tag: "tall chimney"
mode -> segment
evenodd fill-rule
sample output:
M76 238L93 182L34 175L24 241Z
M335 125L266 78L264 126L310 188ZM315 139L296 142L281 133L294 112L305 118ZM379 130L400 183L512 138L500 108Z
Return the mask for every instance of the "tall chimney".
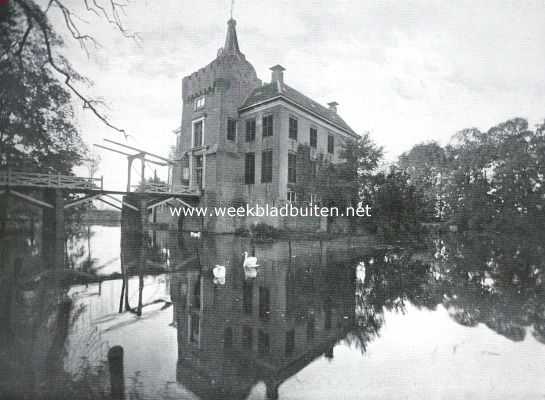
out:
M337 106L340 104L334 101L329 103L328 102L329 110L330 110L335 113L337 113Z
M280 65L276 65L270 68L271 72L272 70L271 78L271 82L273 83L280 82L282 85L284 82L284 76L283 71L285 71L285 68Z

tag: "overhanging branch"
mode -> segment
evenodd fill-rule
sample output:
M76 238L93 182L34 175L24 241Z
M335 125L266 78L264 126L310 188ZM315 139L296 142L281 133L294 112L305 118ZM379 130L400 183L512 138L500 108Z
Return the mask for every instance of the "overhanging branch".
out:
M96 104L102 104L98 100L88 98L83 94L73 85L71 73L57 63L53 55L50 37L51 31L46 18L45 14L54 3L61 11L66 25L73 38L79 41L83 49L88 54L86 45L88 41L98 47L98 42L90 35L82 34L74 20L77 16L59 0L50 0L45 12L32 2L24 0L13 0L23 11L27 19L27 29L26 29L16 54L20 59L26 42L35 23L40 32L45 44L47 59L47 63L58 73L64 77L64 83L76 97L82 101L84 109L88 109L103 123L110 128L123 134L126 139L128 135L125 130L114 125L109 120L101 111L96 108ZM124 27L119 16L119 10L121 10L127 5L124 3L119 3L112 0L110 2L112 17L96 0L92 0L93 6L90 5L89 0L83 0L87 10L99 15L95 7L102 11L107 21L115 25L124 36L137 40L138 38L137 34L128 32Z

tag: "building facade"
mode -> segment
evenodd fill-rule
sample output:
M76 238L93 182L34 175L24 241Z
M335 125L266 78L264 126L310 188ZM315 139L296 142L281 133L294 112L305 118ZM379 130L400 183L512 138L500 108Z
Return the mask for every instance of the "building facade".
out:
M201 192L200 205L204 207L252 205L267 205L281 206L287 202L316 202L315 194L310 190L301 191L297 184L313 178L320 164L340 161L339 153L345 140L358 136L337 113L337 103L333 102L324 107L285 83L283 66L277 65L271 68L270 83L263 83L257 76L255 69L240 50L236 30L236 20L229 19L225 44L213 61L205 67L182 79L183 110L181 128L177 130L176 154L178 163L172 174L172 187L188 186ZM299 220L299 226L288 226L290 222L281 217L255 219L248 217L233 218L205 217L200 222L200 229L211 232L231 232L257 222L263 222L279 228L292 228L300 230L316 230L320 228L320 220L306 224ZM187 223L187 229L195 229L195 224Z

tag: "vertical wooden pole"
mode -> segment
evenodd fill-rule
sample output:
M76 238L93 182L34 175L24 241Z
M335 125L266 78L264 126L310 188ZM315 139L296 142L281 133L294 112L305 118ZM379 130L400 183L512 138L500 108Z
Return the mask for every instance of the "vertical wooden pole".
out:
M271 380L271 381L266 382L266 398L269 400L277 400L279 397L279 391L278 393L279 386L275 381Z
M64 205L64 201L63 194L62 190L58 189L55 192L55 239L56 243L55 248L55 262L56 268L63 269L64 265L65 236Z
M128 194L131 190L131 171L133 159L132 157L128 157L128 166L127 185L127 192Z
M43 208L42 213L42 252L44 257L49 268L64 268L65 233L64 228L64 201L62 189L49 189L45 192L48 203L55 205L53 209Z
M111 392L111 398L116 400L120 400L125 398L124 371L124 352L123 347L119 346L113 346L108 352L108 360L110 376Z
M145 164L144 157L143 155L140 159L141 163L141 191L145 191Z

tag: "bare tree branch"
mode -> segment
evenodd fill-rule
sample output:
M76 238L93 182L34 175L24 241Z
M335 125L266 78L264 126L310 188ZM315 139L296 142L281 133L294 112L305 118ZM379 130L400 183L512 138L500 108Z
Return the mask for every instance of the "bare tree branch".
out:
M51 3L55 4L61 11L67 27L73 38L77 40L80 44L80 45L89 58L89 52L87 46L87 42L90 42L94 45L95 49L101 46L96 39L89 35L85 34L81 34L80 31L73 18L79 18L65 6L58 0L51 0Z
M82 101L84 109L88 109L101 121L107 126L112 129L123 134L126 140L128 135L124 129L119 128L111 123L108 118L99 111L95 106L105 104L100 100L87 98L73 85L71 72L60 66L56 61L53 55L50 37L51 31L46 19L45 12L35 5L28 4L26 0L14 0L22 9L27 17L28 25L17 53L21 55L24 45L33 26L33 21L37 25L44 41L47 57L47 63L58 73L64 77L64 83L72 92L78 98ZM54 4L60 8L67 26L73 37L78 40L87 53L87 49L83 43L90 41L96 46L99 44L90 36L81 34L73 19L74 14L59 0L51 0L46 9L47 11ZM119 24L115 24L126 37L128 35L119 20ZM110 20L108 14L105 13L106 18ZM115 5L115 10L119 5ZM92 1L96 4L96 0Z
M89 6L88 0L85 0L85 3L88 10L94 12L98 15L97 9L100 11L108 22L116 27L125 37L130 38L138 42L141 40L137 32L130 32L125 28L119 15L119 9L124 13L124 7L126 7L127 3L119 3L114 0L110 0L109 2L111 10L109 14L105 7L99 4L96 0L92 0L92 6Z

